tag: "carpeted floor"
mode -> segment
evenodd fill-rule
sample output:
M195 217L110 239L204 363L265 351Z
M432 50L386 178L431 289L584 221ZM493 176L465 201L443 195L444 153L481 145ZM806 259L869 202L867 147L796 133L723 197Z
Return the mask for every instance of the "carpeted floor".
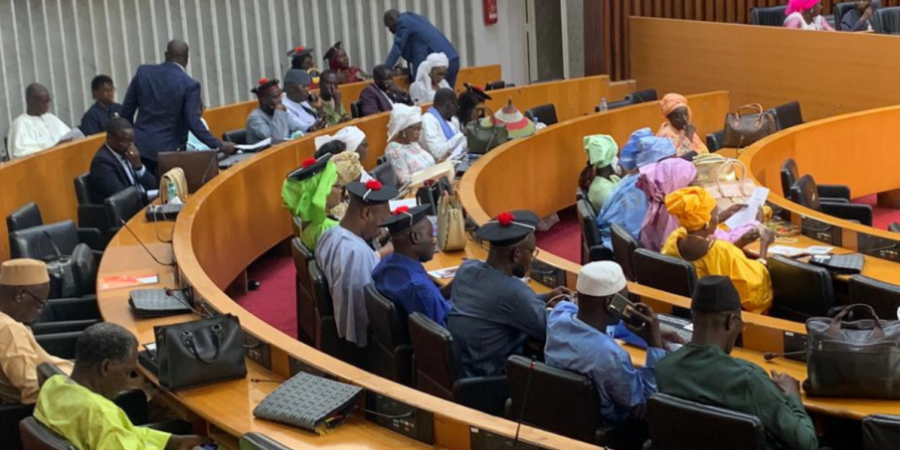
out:
M853 203L871 205L873 209L873 227L882 230L886 230L889 225L894 222L900 222L900 210L887 208L881 208L876 206L877 200L877 195L874 194L869 196L863 197L853 200Z

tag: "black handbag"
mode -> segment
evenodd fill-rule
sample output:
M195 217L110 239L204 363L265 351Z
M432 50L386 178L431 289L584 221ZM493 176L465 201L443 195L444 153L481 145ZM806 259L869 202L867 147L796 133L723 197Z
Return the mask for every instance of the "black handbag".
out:
M210 318L173 325L154 328L157 347L157 358L159 369L158 377L161 384L171 390L176 390L245 377L247 373L242 332L238 318L232 315L221 315Z
M446 192L450 194L453 192L452 185L445 176L436 181L426 181L424 185L417 190L416 196L417 200L420 205L430 205L431 207L427 215L437 215L437 210L440 199L443 193Z
M833 319L820 317L807 320L807 346L808 378L803 385L805 390L810 396L892 399L900 399L900 322L880 320L870 305L858 304L847 307ZM866 310L874 318L849 322L842 321L853 310Z
M42 237L47 238L39 241L39 253L43 256L43 241L48 241L54 252L53 256L44 256L43 259L47 266L51 286L49 298L67 298L78 297L81 293L75 278L74 261L71 255L63 255L49 233L44 231ZM76 246L76 250L81 246L88 247L82 243Z

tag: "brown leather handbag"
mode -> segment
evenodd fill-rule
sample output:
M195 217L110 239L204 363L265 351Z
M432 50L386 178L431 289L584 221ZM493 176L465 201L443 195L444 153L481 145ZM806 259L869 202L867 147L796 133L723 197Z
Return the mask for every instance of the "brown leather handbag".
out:
M807 321L807 346L808 378L804 384L805 391L812 396L887 399L900 399L900 322L880 320L872 307L864 304L850 305L833 318L822 317L812 318ZM867 311L872 318L850 322L842 321L852 311Z
M764 112L761 104L749 104L741 107L735 112L729 112L726 116L724 130L724 146L734 148L743 148L752 144L768 136L776 131L776 124L774 114L768 111ZM742 111L754 111L751 113L740 114Z

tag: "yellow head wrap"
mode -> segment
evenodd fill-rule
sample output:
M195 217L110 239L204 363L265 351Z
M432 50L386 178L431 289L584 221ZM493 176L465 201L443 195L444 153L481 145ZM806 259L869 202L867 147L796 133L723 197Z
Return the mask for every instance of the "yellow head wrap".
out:
M704 187L687 187L676 191L666 196L665 201L668 212L679 221L680 225L689 231L695 231L700 229L710 222L712 214L716 207L716 201L708 192Z

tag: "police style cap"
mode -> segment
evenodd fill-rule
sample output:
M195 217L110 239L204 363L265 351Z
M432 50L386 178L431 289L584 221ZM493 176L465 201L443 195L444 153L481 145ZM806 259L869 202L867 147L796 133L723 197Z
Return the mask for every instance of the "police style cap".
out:
M365 183L357 182L353 182L348 185L347 189L353 197L366 203L371 204L385 203L395 198L399 195L399 191L395 188L390 186L385 186L377 180L372 179Z
M526 210L519 210L515 211L501 213L494 219L486 223L479 228L475 236L482 240L489 241L493 246L502 247L510 246L518 243L522 241L535 231L539 220L538 216L533 212Z
M700 313L719 313L740 311L742 309L740 297L730 278L721 276L708 276L699 280L692 297L691 310Z
M298 181L302 181L310 178L323 170L332 156L331 154L327 154L317 159L313 158L309 158L303 161L301 167L296 169L288 174L288 178Z
M421 205L410 208L406 206L401 206L393 211L391 217L384 221L380 226L387 227L391 234L396 234L407 230L416 225L427 217L427 213L430 209L430 205Z

